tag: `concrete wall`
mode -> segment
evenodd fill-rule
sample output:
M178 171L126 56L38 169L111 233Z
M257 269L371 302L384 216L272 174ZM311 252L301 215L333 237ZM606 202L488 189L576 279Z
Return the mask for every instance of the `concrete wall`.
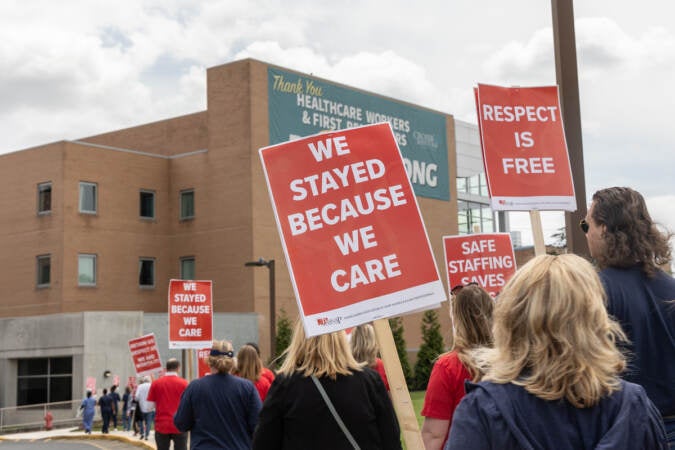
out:
M144 313L140 311L90 311L86 312L0 319L0 407L15 406L17 390L17 360L28 358L59 357L73 356L73 369L72 390L74 399L84 396L87 377L95 377L98 394L104 388L110 388L115 375L119 376L120 387L125 387L129 376L135 376L135 371L128 347L128 341L133 338L154 332L163 364L170 357L181 358L180 350L168 350L168 315L164 313ZM214 317L214 338L231 340L236 350L247 342L259 340L257 315L252 313L232 314L216 313ZM111 372L111 378L103 377L106 370Z

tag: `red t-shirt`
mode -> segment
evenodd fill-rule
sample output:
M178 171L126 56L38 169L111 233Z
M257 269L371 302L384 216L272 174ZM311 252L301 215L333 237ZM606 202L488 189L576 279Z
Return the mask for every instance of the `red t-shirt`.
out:
M375 369L379 374L382 379L383 382L387 391L390 391L390 388L386 374L383 362L380 358L376 358L376 362Z
M275 375L273 371L265 367L262 368L261 376L269 380L270 386L273 381L274 381L275 377Z
M164 434L176 434L181 432L174 426L173 417L178 408L181 396L188 384L188 381L170 372L151 383L148 395L148 400L155 402L156 413L155 420L155 430Z
M270 388L271 384L270 380L266 377L261 374L257 382L254 383L255 386L259 394L261 401L265 402L264 401Z
M456 352L452 352L441 356L434 364L429 380L424 400L424 405L420 415L427 417L452 421L454 411L465 394L464 382L471 379L471 375L463 365L459 359Z

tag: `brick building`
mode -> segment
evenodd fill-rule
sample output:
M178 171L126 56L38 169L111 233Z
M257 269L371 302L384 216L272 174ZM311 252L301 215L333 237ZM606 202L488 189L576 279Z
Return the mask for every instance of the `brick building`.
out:
M0 367L0 406L80 397L86 378L95 377L101 388L113 382L102 375L109 370L123 381L134 373L127 347L128 339L151 332L155 332L163 358L181 355L167 349L166 312L168 279L175 278L214 280L214 337L231 339L236 346L251 340L259 341L264 357L269 354L269 287L267 270L243 265L260 257L276 260L276 308L295 316L297 309L257 150L262 147L327 128L340 128L384 120L409 124L394 129L407 165L441 275L443 271L442 235L458 234L458 169L463 184L483 170L476 160L477 138L467 152L475 154L465 167L457 161L455 123L451 116L248 59L207 69L207 110L191 114L72 141L61 141L0 156L1 211L0 227ZM414 351L419 345L420 314L404 317L407 346ZM363 109L359 122L345 120L345 106ZM493 214L482 211L485 232L497 231ZM446 302L439 313L447 337L450 329ZM468 212L462 220L469 232L477 229ZM463 135L477 134L476 128L462 123ZM313 92L302 97L296 89L312 86ZM482 200L479 192L465 195L474 202Z

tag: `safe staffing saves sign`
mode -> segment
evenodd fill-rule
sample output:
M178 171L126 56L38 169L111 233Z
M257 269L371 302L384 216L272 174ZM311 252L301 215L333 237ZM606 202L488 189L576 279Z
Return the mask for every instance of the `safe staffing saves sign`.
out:
M469 283L477 283L494 297L501 291L508 280L516 272L516 263L509 233L493 233L489 234L477 234L457 236L444 236L443 241L448 283L448 291L459 285L465 286Z
M485 170L491 199L491 207L495 210L576 210L576 202L569 159L562 120L557 86L535 87L502 87L479 84L475 93Z
M177 280L171 279L169 287L168 309L169 315L169 349L200 349L212 345L213 312L212 307L212 281Z
M419 209L390 125L382 123L374 125L320 134L260 149L260 155L295 292L307 335L312 336L344 329L374 320L435 306L446 298Z

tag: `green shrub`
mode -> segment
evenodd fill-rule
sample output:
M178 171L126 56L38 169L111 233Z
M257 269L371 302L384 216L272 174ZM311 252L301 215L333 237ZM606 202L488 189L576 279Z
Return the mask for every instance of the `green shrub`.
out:
M413 380L412 377L410 365L407 354L406 343L404 337L404 331L402 319L399 317L389 319L389 323L402 369L402 370L408 389L411 389Z
M292 336L292 324L284 309L282 308L279 315L276 326L276 345L275 351L276 359L274 363L276 368L279 368L283 362L282 354L290 344Z
M418 352L417 359L414 370L414 377L413 390L426 390L429 377L435 360L444 350L443 338L440 329L440 324L438 320L438 316L435 310L428 310L423 314L421 329L423 341Z

